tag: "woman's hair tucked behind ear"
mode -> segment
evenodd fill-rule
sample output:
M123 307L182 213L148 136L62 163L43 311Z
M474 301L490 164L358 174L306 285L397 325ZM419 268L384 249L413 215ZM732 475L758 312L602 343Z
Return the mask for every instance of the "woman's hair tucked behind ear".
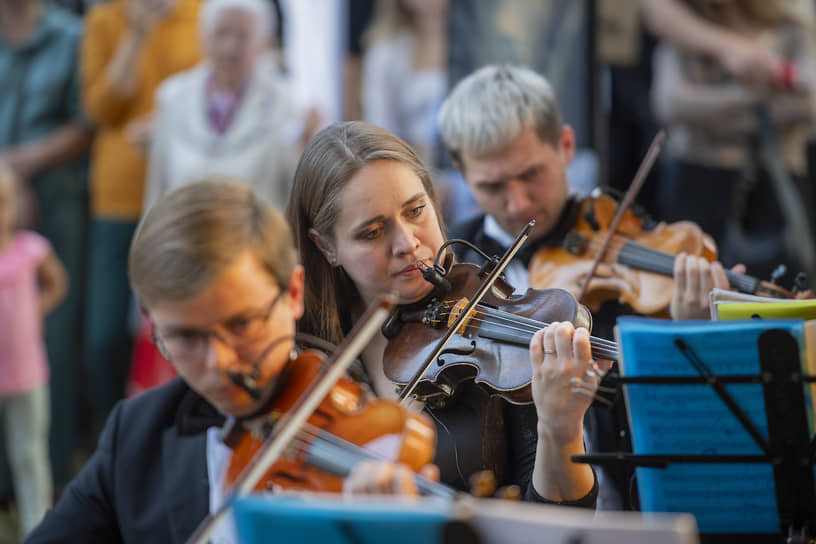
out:
M294 231L296 243L306 272L305 312L298 329L338 344L351 325L353 309L360 306L360 297L354 284L342 268L331 266L310 236L311 229L320 236L323 243L331 247L335 244L334 229L341 212L339 203L341 194L347 183L367 164L381 160L394 160L407 165L417 175L436 210L441 230L445 232L429 172L412 148L402 140L384 129L362 122L346 122L332 125L318 133L310 142L304 151L296 170L286 213Z

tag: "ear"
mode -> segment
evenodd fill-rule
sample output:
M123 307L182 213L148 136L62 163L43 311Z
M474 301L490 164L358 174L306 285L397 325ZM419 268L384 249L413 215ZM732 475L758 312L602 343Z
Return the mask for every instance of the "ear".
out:
M292 271L287 289L287 293L291 310L296 320L303 316L304 310L305 273L302 265L296 265Z
M328 263L332 266L337 266L337 258L336 251L329 242L324 239L324 237L313 228L308 228L308 236L310 239L321 252Z
M575 137L573 129L568 125L564 124L562 128L559 140L560 151L564 160L566 165L570 164L575 154Z

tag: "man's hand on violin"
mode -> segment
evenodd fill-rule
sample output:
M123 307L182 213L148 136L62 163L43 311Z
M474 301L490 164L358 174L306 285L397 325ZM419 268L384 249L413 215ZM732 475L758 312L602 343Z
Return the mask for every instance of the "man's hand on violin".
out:
M709 319L710 313L709 293L714 288L729 289L730 285L723 267L718 261L712 263L701 257L681 253L676 256L673 273L675 282L674 292L670 305L670 314L673 320ZM745 274L745 267L737 264L731 271L741 274Z
M584 414L591 403L602 377L611 366L612 362L604 360L592 361L589 331L582 327L577 329L569 322L553 322L547 328L537 331L531 340L530 353L532 368L532 395L537 410L539 435L544 434L557 444L568 444L582 436L582 425Z
M419 493L415 479L417 474L405 465L386 461L367 460L359 463L344 481L343 492L347 494L388 494L410 496L417 496ZM434 465L427 465L420 471L419 475L434 481L439 481L439 469Z

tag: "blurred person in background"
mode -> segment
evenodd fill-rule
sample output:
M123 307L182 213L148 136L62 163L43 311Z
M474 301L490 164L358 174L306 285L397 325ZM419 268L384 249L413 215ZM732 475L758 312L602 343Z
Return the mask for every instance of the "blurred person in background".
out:
M84 15L93 5L102 2L107 0L49 0L54 4L74 13L78 15Z
M425 164L437 164L440 143L436 122L436 116L447 91L447 33L446 28L447 0L379 0L375 6L374 16L365 38L367 45L363 60L362 107L363 120L386 129L403 139L415 149Z
M727 262L744 262L755 275L767 278L779 262L808 267L806 259L784 247L788 221L796 215L786 208L784 191L795 192L794 202L812 216L812 189L807 183L806 143L816 114L816 94L812 79L815 63L811 22L805 21L784 2L717 0L695 0L688 3L699 17L731 34L760 45L760 50L774 52L768 56L779 61L752 77L726 65L723 59L662 43L655 52L652 100L657 119L667 126L668 134L658 196L659 216L666 220L691 219L712 235L720 247L720 258ZM812 217L805 216L800 228L800 240L812 235ZM768 137L778 139L778 149L768 149ZM778 169L784 176L772 175Z
M78 52L82 31L81 20L43 0L0 0L0 158L18 179L23 198L20 202L21 222L44 236L67 269L69 285L67 298L47 318L45 324L45 341L51 373L51 405L53 422L51 438L53 476L58 483L68 482L71 470L69 466L77 434L77 386L82 354L82 324L87 234L87 152L91 132L80 108L78 71ZM8 488L4 469L0 473L0 495Z
M48 390L48 363L42 335L42 317L52 311L66 296L67 284L65 270L46 239L33 231L17 230L18 190L16 176L6 165L0 162L0 377L0 415L3 421L15 492L23 533L28 533L41 520L52 501L52 479L48 456L49 407Z
M740 81L758 84L773 84L779 79L784 62L781 53L765 40L755 40L739 28L719 24L715 21L702 15L698 10L694 9L693 2L685 0L641 0L638 7L642 15L644 24L653 35L689 53L705 56L715 61L729 74ZM713 0L711 4L716 4L718 0ZM611 3L617 0L604 0Z
M598 4L597 40L599 60L609 69L609 103L606 118L606 177L609 187L621 192L627 189L659 126L652 109L643 105L649 103L652 78L652 56L658 40L665 40L681 50L709 58L738 80L771 83L778 80L784 60L769 44L754 40L702 17L691 9L685 0L601 0ZM653 167L636 198L651 216L658 217L656 200L660 169Z
M379 0L375 3L374 16L364 36L365 50L363 58L361 93L362 120L384 128L397 135L408 143L432 171L446 221L460 220L475 210L475 204L461 177L452 169L442 170L441 144L436 118L448 88L448 37L447 26L448 0Z
M262 198L282 209L285 204L299 150L297 143L301 126L294 111L294 101L284 78L269 61L269 44L275 25L274 15L267 0L208 0L203 4L199 25L205 59L194 68L172 76L159 87L156 99L156 113L149 159L145 211L166 192L209 175L220 175L243 180Z
M86 356L91 396L94 406L96 423L100 424L117 399L123 395L132 340L129 325L131 296L126 273L127 251L142 209L146 169L146 150L151 132L154 93L159 84L168 76L191 67L199 61L198 18L200 0L114 0L94 6L87 15L82 51L82 75L85 107L99 128L93 145L90 188L91 224L88 301L87 306Z

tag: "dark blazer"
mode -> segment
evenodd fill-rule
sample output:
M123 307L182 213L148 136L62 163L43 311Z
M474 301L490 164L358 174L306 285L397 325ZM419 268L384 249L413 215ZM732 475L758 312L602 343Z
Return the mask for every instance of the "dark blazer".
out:
M117 404L108 418L95 453L66 489L58 503L25 541L29 543L59 542L64 543L144 543L148 542L183 543L209 511L209 489L206 459L206 424L190 431L190 418L218 417L213 408L194 392L180 378Z

